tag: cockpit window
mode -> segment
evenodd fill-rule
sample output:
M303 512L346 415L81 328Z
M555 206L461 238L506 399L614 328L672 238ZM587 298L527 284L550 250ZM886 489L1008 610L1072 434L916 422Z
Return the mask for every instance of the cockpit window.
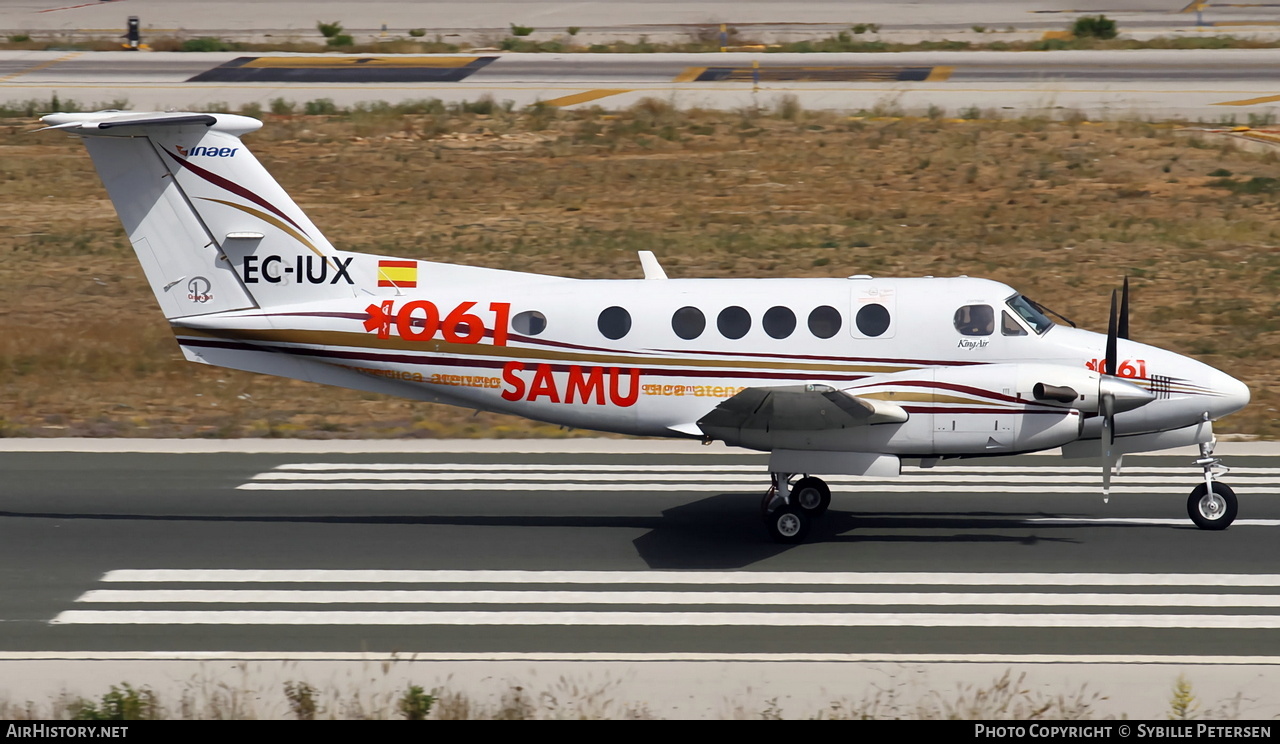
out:
M1026 336L1027 332L1013 317L1007 310L1001 310L1002 320L1001 331L1003 336Z
M1007 300L1007 305L1020 317L1038 334L1042 334L1054 326L1053 322L1038 309L1034 303L1021 295L1017 294Z
M993 333L995 324L993 308L989 305L979 304L963 306L956 311L954 317L955 328L962 334L968 336L987 336Z

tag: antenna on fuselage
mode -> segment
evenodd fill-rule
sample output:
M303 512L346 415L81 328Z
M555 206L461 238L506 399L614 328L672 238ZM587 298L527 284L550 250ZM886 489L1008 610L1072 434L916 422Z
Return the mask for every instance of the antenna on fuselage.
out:
M653 252L649 251L638 251L638 253L644 275L644 279L649 280L664 280L668 278Z

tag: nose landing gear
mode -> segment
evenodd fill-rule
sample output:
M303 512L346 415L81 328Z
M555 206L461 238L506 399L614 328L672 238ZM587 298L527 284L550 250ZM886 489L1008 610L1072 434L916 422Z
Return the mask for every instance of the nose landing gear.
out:
M1201 457L1193 463L1203 468L1204 476L1204 483L1200 484L1191 492L1187 506L1189 517L1200 529L1211 530L1224 530L1233 522L1237 514L1238 505L1236 495L1230 487L1215 479L1230 470L1222 465L1220 459L1213 457L1215 440L1200 444Z

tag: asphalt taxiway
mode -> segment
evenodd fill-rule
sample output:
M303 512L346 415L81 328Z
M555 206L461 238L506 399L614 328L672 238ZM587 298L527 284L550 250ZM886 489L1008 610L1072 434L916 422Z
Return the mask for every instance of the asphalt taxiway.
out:
M914 52L879 54L507 54L488 52L428 56L300 55L273 53L172 53L0 51L0 100L14 102L57 97L86 107L123 105L136 110L239 108L253 103L266 109L278 100L303 103L323 98L340 107L382 101L394 103L431 98L453 103L490 98L498 104L625 107L653 97L677 106L728 109L775 106L792 99L805 108L834 111L992 117L1030 115L1100 119L1131 118L1176 118L1212 122L1238 120L1267 121L1280 99L1273 72L1280 60L1280 49L1168 50L1151 49L1103 52Z

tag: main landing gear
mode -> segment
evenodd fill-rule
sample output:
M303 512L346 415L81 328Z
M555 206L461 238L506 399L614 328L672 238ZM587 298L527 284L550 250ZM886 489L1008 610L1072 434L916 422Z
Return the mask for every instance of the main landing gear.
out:
M830 505L831 493L825 482L818 478L806 475L791 483L796 474L786 473L771 473L772 483L761 504L762 515L771 537L777 542L787 544L797 544L804 540L814 520L823 515Z
M1236 519L1238 506L1236 495L1230 487L1216 480L1217 477L1228 472L1228 468L1222 465L1218 458L1213 457L1214 441L1199 444L1201 456L1194 464L1202 467L1204 474L1204 483L1199 484L1191 493L1187 504L1188 514L1197 527L1207 530L1224 530Z

